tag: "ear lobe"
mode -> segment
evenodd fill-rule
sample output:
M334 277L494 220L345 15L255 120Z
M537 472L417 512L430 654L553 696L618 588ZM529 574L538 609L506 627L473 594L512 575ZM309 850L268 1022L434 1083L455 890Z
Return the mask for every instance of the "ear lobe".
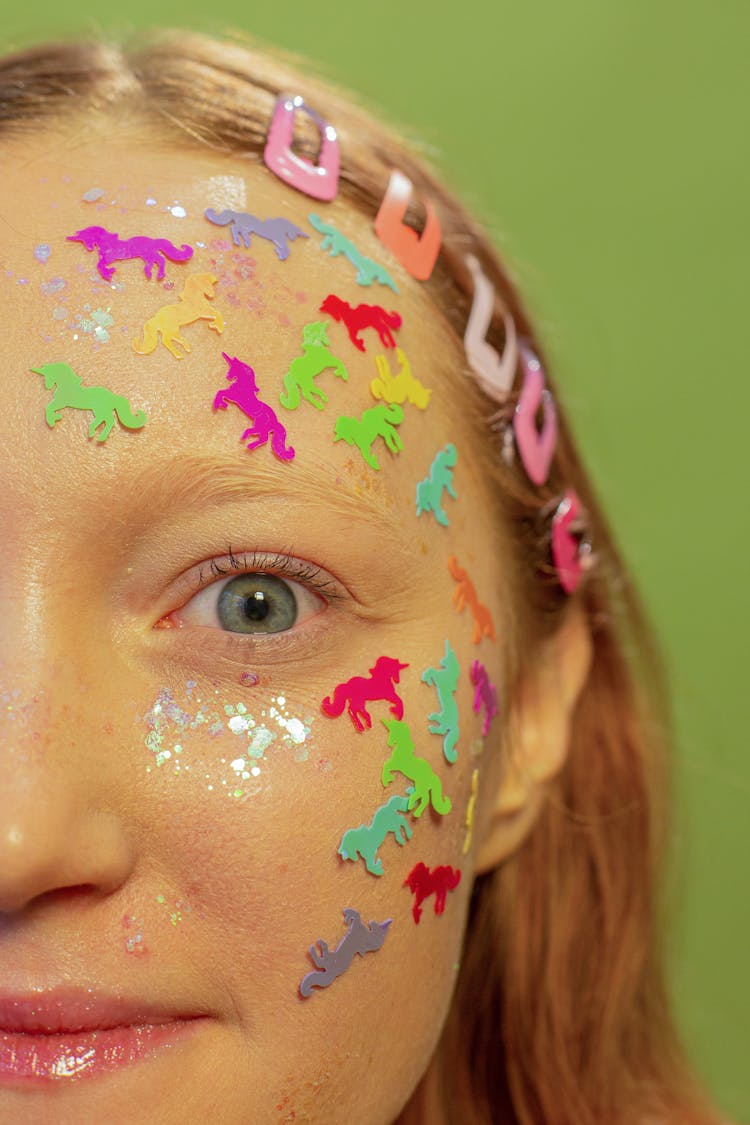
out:
M542 642L521 674L511 706L507 755L501 766L502 772L484 835L477 854L476 873L488 871L499 863L519 845L532 827L543 804L548 782L562 769L568 753L573 714L588 675L592 656L592 644L588 625L581 607L571 606L563 623L556 633Z

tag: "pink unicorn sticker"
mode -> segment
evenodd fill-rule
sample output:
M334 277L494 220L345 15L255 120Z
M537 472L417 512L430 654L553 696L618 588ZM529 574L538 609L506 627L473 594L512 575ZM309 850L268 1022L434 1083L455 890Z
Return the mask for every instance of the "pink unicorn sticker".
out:
M390 703L390 713L400 720L403 716L403 703L395 688L395 684L399 683L401 671L405 670L409 665L382 655L369 670L369 677L355 676L337 685L331 696L325 698L321 704L322 712L331 717L340 716L346 708L356 730L361 733L372 725L372 719L367 707L367 701L382 700Z
M263 157L266 166L279 178L302 193L319 200L330 201L336 197L338 187L340 156L336 130L328 123L298 95L281 94L275 104ZM318 163L314 164L295 153L292 148L296 110L305 111L319 129L321 140Z
M295 455L295 448L286 445L286 431L272 407L259 398L254 369L236 357L231 357L222 351L222 356L229 366L226 377L232 386L218 390L213 401L213 409L225 409L230 402L236 405L252 420L253 425L243 432L241 440L256 439L248 443L247 449L252 450L270 441L273 453L281 460L291 460Z

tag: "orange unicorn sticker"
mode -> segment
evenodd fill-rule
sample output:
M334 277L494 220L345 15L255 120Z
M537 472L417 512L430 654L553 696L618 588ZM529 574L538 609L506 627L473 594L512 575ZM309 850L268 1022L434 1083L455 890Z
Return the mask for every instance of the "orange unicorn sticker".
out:
M457 585L451 598L459 613L468 605L474 621L473 643L478 644L484 635L492 640L496 639L494 625L489 609L478 600L475 588L465 569L460 567L455 556L451 555L448 560L449 571Z

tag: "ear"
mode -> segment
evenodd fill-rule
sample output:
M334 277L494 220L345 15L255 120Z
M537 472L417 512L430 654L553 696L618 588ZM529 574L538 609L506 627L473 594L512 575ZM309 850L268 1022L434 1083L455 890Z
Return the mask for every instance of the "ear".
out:
M516 849L532 827L543 804L548 782L562 769L568 753L573 713L589 672L592 655L592 644L588 624L580 605L571 606L559 630L540 644L520 678L511 705L509 720L509 752L502 764L502 773L477 856L476 873L480 874L493 868Z

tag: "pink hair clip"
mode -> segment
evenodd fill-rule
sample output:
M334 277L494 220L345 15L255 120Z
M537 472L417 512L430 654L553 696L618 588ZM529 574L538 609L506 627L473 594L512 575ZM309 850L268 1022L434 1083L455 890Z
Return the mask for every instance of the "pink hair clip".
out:
M285 182L299 191L315 199L330 201L336 197L338 187L340 156L336 130L299 95L281 94L274 107L263 158L268 169ZM294 135L295 112L303 109L318 127L321 137L321 143L317 165L298 155L291 149Z
M517 447L526 472L533 483L540 486L546 482L556 447L558 430L557 413L553 397L547 388L543 369L539 360L526 344L520 344L520 355L524 379L520 397L515 409L513 423ZM537 429L536 420L537 412L541 409L544 415L541 430Z

